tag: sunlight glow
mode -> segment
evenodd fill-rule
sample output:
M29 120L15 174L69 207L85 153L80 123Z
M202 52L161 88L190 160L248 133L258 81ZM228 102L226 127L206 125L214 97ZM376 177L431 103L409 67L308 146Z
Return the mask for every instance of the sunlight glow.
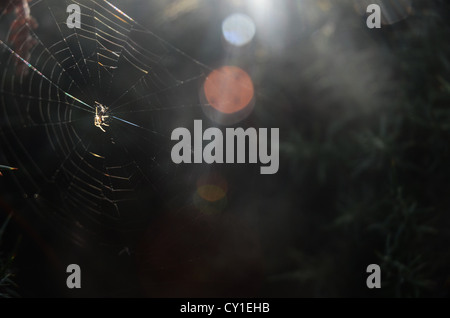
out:
M238 47L243 46L251 42L254 37L256 32L256 28L254 23L252 19L248 16L240 13L236 13L228 17L223 21L222 28L223 35L226 41L231 44Z

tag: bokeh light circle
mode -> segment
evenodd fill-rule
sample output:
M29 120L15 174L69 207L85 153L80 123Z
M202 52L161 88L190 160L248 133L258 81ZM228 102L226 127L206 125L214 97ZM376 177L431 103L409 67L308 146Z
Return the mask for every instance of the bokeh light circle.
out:
M222 25L222 29L223 35L226 41L232 45L239 47L247 44L251 42L255 35L256 31L255 23L253 21L250 17L244 14L236 13L229 16L223 21Z
M234 124L243 120L252 112L254 104L254 96L255 92L253 82L249 75L245 71L238 67L234 66L223 66L223 67L213 70L206 79L200 94L200 98L204 107L205 114L211 119L217 123L227 125Z
M197 181L197 188L194 194L193 199L194 206L201 212L207 214L213 214L222 212L226 207L228 202L227 198L228 186L227 182L223 176L216 172L210 172L200 177Z
M234 66L226 66L213 71L206 79L204 87L205 95L210 105L219 111L223 113L229 114L237 112L248 106L254 95L254 90L253 83L250 77L246 72L239 68Z

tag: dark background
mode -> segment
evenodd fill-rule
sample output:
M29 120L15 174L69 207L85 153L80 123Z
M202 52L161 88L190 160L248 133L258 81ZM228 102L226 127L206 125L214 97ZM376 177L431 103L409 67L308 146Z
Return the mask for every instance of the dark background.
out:
M268 296L272 297L448 297L450 288L449 221L450 186L449 149L450 90L449 3L436 1L413 1L413 11L406 20L369 31L364 17L355 12L352 1L277 1L262 20L267 26L248 48L237 50L229 48L221 37L221 21L234 11L254 14L243 2L193 1L193 5L173 15L169 9L184 1L122 1L118 6L130 16L191 57L213 68L223 65L237 65L248 71L255 83L255 112L236 127L280 127L280 171L275 175L259 175L259 165L188 165L147 172L157 180L157 195L144 186L135 202L117 220L91 223L81 230L68 226L81 220L73 209L61 213L63 203L39 204L23 198L20 169L15 176L6 173L0 180L1 220L13 213L1 247L5 256L15 250L17 256L11 266L18 295L25 297L174 297ZM214 215L201 213L192 201L198 177L209 171L217 172L226 177L228 189L226 207ZM382 272L382 289L369 291L366 286L366 266L373 263L380 264ZM66 265L79 264L82 270L82 290L69 290L66 286ZM200 109L177 113L187 126L195 119L203 119L206 125L210 125ZM156 143L163 150L158 159L161 163L170 161L170 139ZM177 123L161 114L164 130L171 131ZM0 163L11 163L10 150L0 153ZM43 194L53 199L59 190L54 188ZM138 151L135 157L145 162L146 154ZM198 98L194 87L187 98ZM37 156L44 146L33 151ZM36 15L37 22L46 18Z

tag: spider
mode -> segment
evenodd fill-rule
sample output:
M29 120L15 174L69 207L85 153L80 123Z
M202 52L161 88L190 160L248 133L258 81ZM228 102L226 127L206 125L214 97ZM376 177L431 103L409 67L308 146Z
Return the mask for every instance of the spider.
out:
M97 102L95 102L96 104L96 112L94 120L94 125L99 128L104 132L106 132L106 130L101 126L108 126L110 125L105 122L108 120L109 116L107 115L107 111L108 111L107 107Z

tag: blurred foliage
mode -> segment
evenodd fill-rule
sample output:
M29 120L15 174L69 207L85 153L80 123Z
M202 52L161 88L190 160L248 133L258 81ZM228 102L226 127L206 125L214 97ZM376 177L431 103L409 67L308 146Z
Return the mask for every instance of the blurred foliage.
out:
M308 227L321 228L320 234L313 236L310 231L301 236L305 242L300 248L294 246L292 259L298 268L290 272L273 276L274 281L289 280L298 282L298 295L329 296L429 297L434 296L449 296L450 233L449 229L450 187L450 59L450 30L445 12L450 12L449 4L441 1L416 1L414 14L406 20L393 26L385 26L377 33L367 29L379 51L385 49L386 62L395 65L392 82L395 89L386 103L370 112L354 115L354 110L343 111L330 120L318 123L318 119L307 121L300 119L302 129L288 131L289 140L282 145L282 150L290 164L289 173L298 177L295 182L309 199L298 200L300 205L321 216L312 217ZM382 288L376 291L368 290L365 285L366 267L372 263L380 264L382 272ZM314 291L304 282L308 279L314 282ZM322 199L330 203L319 203Z
M14 254L8 256L3 253L0 249L0 298L4 298L17 297L18 295L16 291L16 285L14 281L14 274L12 268L13 263L14 259ZM11 214L3 224L0 229L0 246L1 248L1 243L7 226L11 218Z

